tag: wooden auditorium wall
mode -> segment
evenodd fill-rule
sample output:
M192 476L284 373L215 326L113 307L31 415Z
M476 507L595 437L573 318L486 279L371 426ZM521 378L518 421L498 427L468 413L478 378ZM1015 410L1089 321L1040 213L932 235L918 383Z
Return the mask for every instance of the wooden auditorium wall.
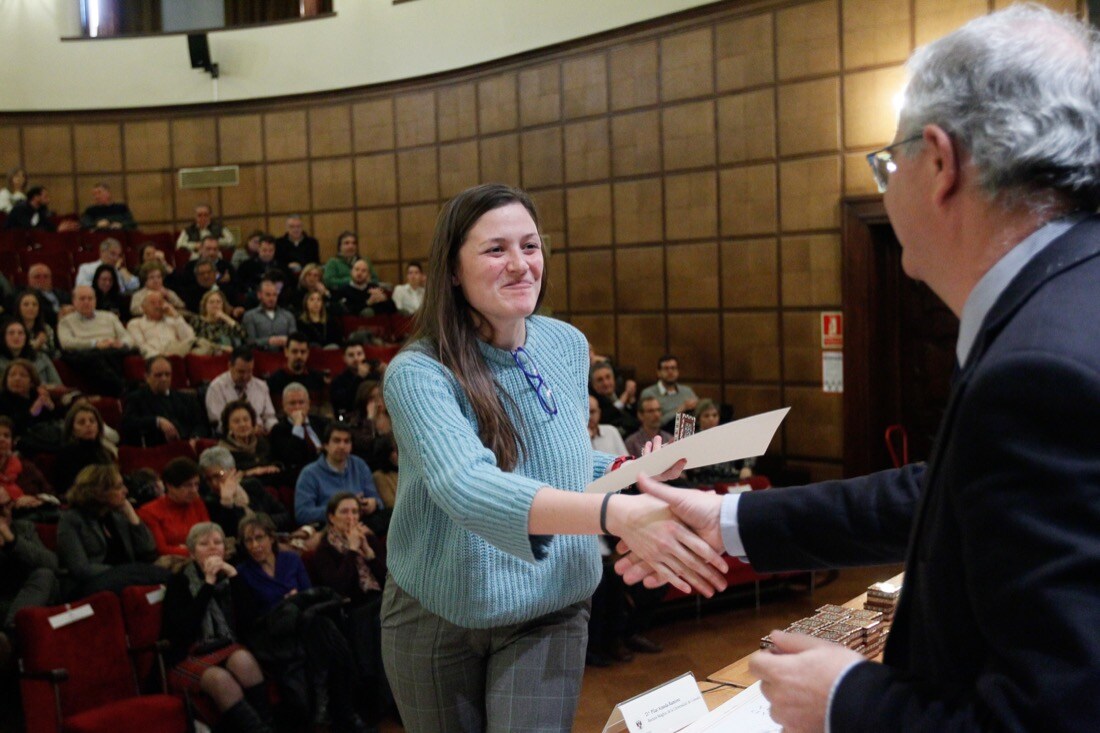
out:
M643 386L653 381L657 357L667 351L680 356L682 379L703 395L731 403L741 416L790 404L792 411L773 449L820 479L839 475L843 448L841 395L822 392L819 311L840 308L841 297L840 199L874 191L863 155L892 139L895 121L894 99L904 83L903 62L913 48L1003 3L984 0L816 0L812 2L725 3L509 61L418 81L282 100L119 112L0 115L0 166L22 163L51 193L54 209L65 213L86 206L93 182L105 179L145 228L178 228L203 201L234 227L282 232L289 213L300 213L328 257L341 230L354 228L384 279L399 282L404 262L425 258L437 211L445 199L482 180L520 184L534 195L549 243L549 308L587 333L596 349L635 369ZM179 167L239 164L240 186L209 190L178 190L174 173ZM1059 8L1077 10L1074 0L1052 0Z

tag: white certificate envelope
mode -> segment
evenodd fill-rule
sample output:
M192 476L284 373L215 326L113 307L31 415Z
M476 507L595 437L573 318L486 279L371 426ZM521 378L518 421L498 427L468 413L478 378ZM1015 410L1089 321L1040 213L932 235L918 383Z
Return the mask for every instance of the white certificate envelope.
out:
M753 416L715 427L663 446L660 450L625 463L618 469L587 485L585 491L593 493L608 493L622 489L636 482L639 472L651 476L660 474L682 459L688 459L685 468L689 469L762 455L766 450L779 426L791 408L787 407Z

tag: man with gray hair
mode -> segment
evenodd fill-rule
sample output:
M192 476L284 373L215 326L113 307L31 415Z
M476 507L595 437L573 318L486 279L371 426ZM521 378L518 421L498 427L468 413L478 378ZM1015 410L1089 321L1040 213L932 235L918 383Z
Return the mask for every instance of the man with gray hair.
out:
M726 496L674 490L644 479L641 488L669 502L673 510L716 548L747 558L758 573L906 561L906 576L881 665L844 647L798 634L772 632L773 649L754 654L749 668L762 682L774 719L788 731L1093 731L1100 716L1100 425L1100 215L1100 37L1093 28L1038 6L1026 4L980 18L915 53L895 141L868 158L902 248L905 273L926 283L960 318L957 373L930 462L868 476L799 488ZM649 572L626 557L616 567L632 582Z
M203 451L198 462L201 474L200 491L211 520L215 522L231 537L236 535L239 522L251 514L261 512L270 516L279 531L289 531L293 529L293 520L287 508L264 489L259 479L243 477L237 470L233 456L226 447L214 446Z
M123 294L136 292L140 287L139 279L127 269L121 244L116 238L106 238L99 245L100 256L99 260L82 264L78 269L75 281L75 285L82 285L93 286L94 273L102 265L108 265L115 269L120 289Z
M311 405L310 394L305 386L298 382L291 382L282 390L282 417L270 432L269 439L273 457L277 456L285 467L284 478L290 483L295 482L301 468L317 459L322 447L322 438L329 424L329 420L319 415L310 415Z

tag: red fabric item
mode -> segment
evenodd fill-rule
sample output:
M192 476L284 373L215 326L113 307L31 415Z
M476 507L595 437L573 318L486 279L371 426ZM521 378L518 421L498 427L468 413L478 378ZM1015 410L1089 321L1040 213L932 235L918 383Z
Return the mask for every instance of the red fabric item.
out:
M0 476L0 488L4 488L7 492L12 500L16 500L22 497L24 494L23 490L17 485L17 480L23 469L22 463L18 455L12 454L8 458L4 464Z
M165 495L146 504L138 509L138 515L150 529L156 542L157 554L164 555L190 556L184 544L188 533L195 524L210 521L208 512L201 498L196 497L193 501L185 505L178 504Z
M188 728L182 698L161 694L138 697L112 703L66 718L64 725L64 733L148 733L153 730L159 733L185 733Z

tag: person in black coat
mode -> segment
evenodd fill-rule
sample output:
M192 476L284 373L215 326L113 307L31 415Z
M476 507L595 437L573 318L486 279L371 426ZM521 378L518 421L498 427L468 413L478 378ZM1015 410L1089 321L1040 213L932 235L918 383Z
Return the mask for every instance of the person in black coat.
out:
M270 432L269 437L272 453L284 466L284 477L291 484L296 482L298 474L304 466L316 460L321 452L323 436L329 424L329 420L321 416L310 414L310 397L308 392L301 384L293 383L285 388L282 395L282 406L283 416Z
M283 271L296 277L301 271L305 265L312 263L320 263L319 244L317 240L305 233L301 216L293 215L287 218L287 230L285 234L276 240L276 260Z
M172 363L162 355L146 359L145 382L126 397L122 416L121 433L122 442L127 445L150 446L161 445L170 441L210 437L210 426L204 409L195 395L171 390L172 376Z
M214 446L203 451L199 458L199 465L202 475L200 490L211 520L217 523L228 536L236 536L240 521L252 513L263 513L269 515L279 532L289 532L296 528L290 510L266 491L260 479L243 477L238 473L234 459L228 448L221 446Z

